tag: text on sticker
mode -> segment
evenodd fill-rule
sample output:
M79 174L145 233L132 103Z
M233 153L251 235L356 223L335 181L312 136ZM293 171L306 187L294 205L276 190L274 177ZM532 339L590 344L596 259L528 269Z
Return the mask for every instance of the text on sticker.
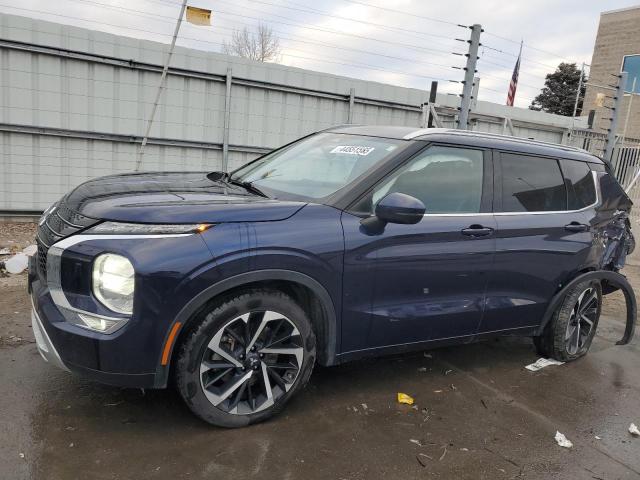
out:
M337 146L329 153L338 153L356 155L365 156L372 152L375 148L374 147L354 146Z

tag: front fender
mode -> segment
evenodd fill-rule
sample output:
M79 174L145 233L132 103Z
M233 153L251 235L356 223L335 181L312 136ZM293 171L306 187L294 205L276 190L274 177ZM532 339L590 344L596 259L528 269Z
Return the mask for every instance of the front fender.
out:
M188 302L179 312L167 332L165 343L169 342L175 325L182 330L210 300L229 290L256 282L269 280L274 281L282 280L295 283L308 288L315 294L324 312L323 318L325 319L323 326L326 340L320 357L325 359L323 363L330 365L337 363L336 357L338 342L338 331L336 309L333 301L327 290L316 280L309 276L295 271L275 269L266 269L247 272L228 278L206 288ZM156 387L163 388L167 385L170 363L163 364L161 357L158 362L158 368L156 374ZM175 341L169 343L168 358L172 358L174 346L179 342Z

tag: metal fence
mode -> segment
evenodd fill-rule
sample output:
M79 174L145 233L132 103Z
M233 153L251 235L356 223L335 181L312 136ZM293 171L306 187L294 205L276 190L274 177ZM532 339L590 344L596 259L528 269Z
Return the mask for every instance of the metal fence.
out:
M628 194L636 206L632 211L632 222L635 227L640 220L640 183L631 184L634 178L640 171L640 139L618 137L614 148L611 163L615 175L619 182L625 189L629 189ZM606 139L606 135L587 130L576 130L571 134L569 143L574 146L584 149L596 155L601 156L604 151Z
M145 123L152 105L167 45L0 13L0 211L42 210L71 188L91 177L134 170ZM393 86L272 64L265 64L200 50L176 48L167 83L144 156L143 170L212 170L238 167L263 153L308 133L338 124L349 123L421 126L428 91ZM572 125L570 118L478 101L470 117L471 129L560 143L566 140ZM457 96L438 95L434 108L442 126L454 127L459 103Z

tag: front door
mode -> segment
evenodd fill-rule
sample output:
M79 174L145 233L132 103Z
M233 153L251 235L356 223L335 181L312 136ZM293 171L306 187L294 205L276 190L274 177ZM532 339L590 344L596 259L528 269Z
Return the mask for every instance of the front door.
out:
M343 352L363 350L472 335L478 330L483 313L485 289L495 250L495 220L490 212L492 176L491 153L479 149L433 145L414 156L377 185L349 212L344 213L342 219L345 237L343 336ZM378 201L391 192L400 192L420 199L426 205L426 215L419 223L412 225L387 224L382 232L368 232L360 223L363 213L372 213Z

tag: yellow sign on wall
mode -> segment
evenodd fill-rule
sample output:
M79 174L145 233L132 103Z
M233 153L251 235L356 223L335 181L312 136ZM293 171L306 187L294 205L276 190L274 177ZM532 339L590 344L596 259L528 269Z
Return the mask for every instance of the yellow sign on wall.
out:
M602 107L604 106L605 98L605 94L603 93L597 93L596 96L594 103L595 106L598 107Z
M187 6L186 13L186 18L187 22L196 25L207 26L211 26L211 10L200 8L195 7Z

